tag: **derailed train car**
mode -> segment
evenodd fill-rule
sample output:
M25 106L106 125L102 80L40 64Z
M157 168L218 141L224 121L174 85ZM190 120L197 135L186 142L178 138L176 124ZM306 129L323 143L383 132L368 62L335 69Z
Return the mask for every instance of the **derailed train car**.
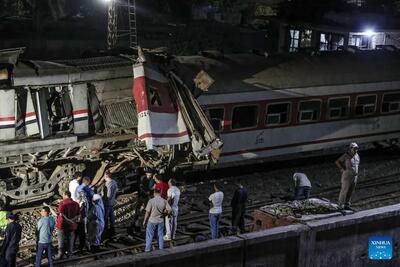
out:
M189 96L177 87L173 91L168 87L168 94L173 95L174 103L164 103L183 113L190 141L183 144L165 143L168 145L159 145L150 150L138 135L138 114L133 92L133 63L143 64L127 57L113 56L61 61L46 61L18 60L23 49L0 50L0 200L15 205L27 203L47 198L64 190L76 171L84 171L91 163L100 162L92 184L99 184L106 169L110 168L115 173L128 168L135 169L136 165L157 168L166 168L176 166L190 166L196 163L207 164L212 160L210 146L216 139L211 127L202 116L202 112L190 113L190 109L199 109L194 101L187 105L188 100L179 102L175 99L185 99ZM153 94L138 100L151 102L148 106L161 104L152 102L158 95L156 85L149 89ZM127 187L135 181L130 180L129 174L125 173L122 177L121 184ZM147 110L139 113L139 118L151 112ZM167 132L155 133L167 136L171 135L166 128ZM157 69L153 72L162 77ZM198 121L205 124L199 126ZM155 134L149 131L148 135Z
M218 162L218 167L259 162L270 160L304 157L332 153L343 152L350 142L358 142L363 150L374 146L398 148L400 135L400 52L383 49L371 51L340 51L317 54L298 53L268 57L251 54L224 55L219 53L181 57L176 58L176 72L185 79L185 84L191 84L193 79L200 70L206 71L215 81L208 89L197 98L217 131L224 144L223 150Z

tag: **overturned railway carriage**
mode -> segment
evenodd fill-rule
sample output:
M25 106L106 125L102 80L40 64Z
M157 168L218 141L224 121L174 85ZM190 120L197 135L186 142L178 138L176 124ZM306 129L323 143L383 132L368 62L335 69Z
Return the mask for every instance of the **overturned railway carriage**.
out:
M0 50L0 200L15 205L45 199L65 189L76 171L82 171L97 162L98 168L93 181L95 185L101 183L105 169L121 173L121 188L128 188L134 181L134 169L138 166L165 168L181 164L190 165L194 162L208 162L207 155L202 149L206 142L199 144L199 140L203 140L198 132L192 143L158 146L156 150L149 151L144 142L138 139L138 116L133 95L133 61L123 57L104 57L59 61L23 61L18 59L22 50ZM191 145L197 146L196 155L192 153ZM187 131L195 132L194 126ZM152 87L153 93L159 89Z
M189 84L200 70L205 70L216 82L197 98L225 144L218 163L219 167L273 159L304 156L341 151L351 142L355 141L366 147L373 145L397 145L400 137L400 52L381 51L345 52L328 53L314 56L301 54L268 58L250 54L238 55L220 55L177 57L177 71Z

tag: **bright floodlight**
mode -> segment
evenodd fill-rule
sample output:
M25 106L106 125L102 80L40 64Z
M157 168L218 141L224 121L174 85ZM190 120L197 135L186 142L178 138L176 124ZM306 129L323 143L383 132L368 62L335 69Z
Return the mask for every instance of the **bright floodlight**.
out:
M114 0L103 0L104 2L109 3L113 1Z
M363 33L363 35L370 36L374 35L376 33L371 29L366 29Z

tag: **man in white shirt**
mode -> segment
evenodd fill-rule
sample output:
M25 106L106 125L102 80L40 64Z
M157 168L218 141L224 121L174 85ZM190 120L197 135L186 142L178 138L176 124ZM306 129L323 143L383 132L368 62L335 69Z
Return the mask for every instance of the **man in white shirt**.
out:
M311 183L307 176L303 173L297 172L298 173L294 173L293 177L295 189L295 200L298 200L304 197L304 199L308 199L309 197L310 192L311 188Z
M165 223L166 225L166 234L164 238L164 240L168 240L175 239L175 236L177 227L178 205L181 193L179 189L176 185L176 183L175 179L171 178L168 182L169 188L167 192L167 198L168 202L171 206L172 212L170 216L166 217Z
M341 188L339 196L339 204L341 208L347 209L351 209L350 204L351 198L356 186L358 175L358 171L360 162L360 158L358 154L358 144L354 142L349 145L349 148L347 152L343 154L340 158L335 161L336 166L340 169L341 173Z
M222 211L222 206L224 195L222 191L220 191L220 187L216 182L214 185L214 190L215 192L209 196L209 201L211 202L212 206L209 211L209 217L211 229L211 235L212 239L217 239L219 236L219 222L221 217Z
M69 192L71 193L71 197L75 202L79 202L79 195L77 191L77 189L81 183L82 179L82 173L80 172L76 172L73 177L73 179L69 184Z

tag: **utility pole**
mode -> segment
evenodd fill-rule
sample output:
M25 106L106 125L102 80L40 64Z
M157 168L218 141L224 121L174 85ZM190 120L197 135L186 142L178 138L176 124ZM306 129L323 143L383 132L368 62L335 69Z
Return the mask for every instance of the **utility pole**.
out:
M124 39L128 44L129 48L136 48L138 44L137 41L136 16L136 5L135 0L108 0L108 15L107 38L107 48L110 49L115 47L118 43Z

